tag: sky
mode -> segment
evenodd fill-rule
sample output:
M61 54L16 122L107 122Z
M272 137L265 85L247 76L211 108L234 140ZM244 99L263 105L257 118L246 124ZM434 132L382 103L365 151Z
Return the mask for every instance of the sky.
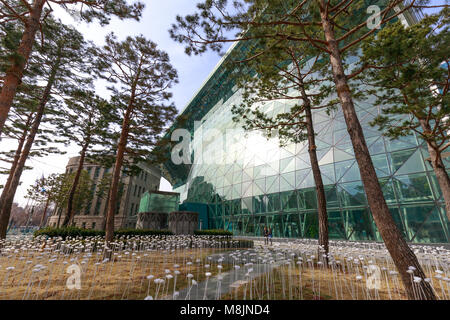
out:
M64 23L73 25L84 35L87 40L91 40L98 46L103 45L105 36L110 32L114 32L121 41L128 36L142 35L158 44L158 48L168 52L172 65L178 70L179 82L170 90L173 94L173 100L178 110L182 110L204 82L221 58L218 54L211 52L204 53L200 56L189 56L184 53L184 46L171 39L168 31L175 20L176 15L186 15L194 12L197 1L183 0L169 0L165 1L151 0L144 1L146 6L140 21L112 19L110 25L103 27L96 23L87 24L76 22L65 12L54 7L55 13ZM42 175L46 176L52 173L64 173L68 159L78 155L79 148L73 145L67 148L61 147L61 150L68 152L64 155L52 155L40 158L28 159L26 164L34 169L25 171L22 176L22 182L17 191L14 201L24 206L27 201L25 197L27 189ZM5 138L0 144L0 149L14 149L15 144ZM103 83L98 83L96 88L99 95L106 96L107 92ZM160 190L171 191L171 186L165 179L161 179ZM4 184L7 176L1 175L0 184Z

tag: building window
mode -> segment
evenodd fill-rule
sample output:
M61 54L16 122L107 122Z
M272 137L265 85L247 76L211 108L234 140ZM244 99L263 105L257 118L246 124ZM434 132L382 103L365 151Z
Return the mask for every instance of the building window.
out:
M100 167L96 167L95 170L94 175L94 179L97 179L99 176L101 167L100 169Z
M134 196L136 196L137 189L137 185L135 185L134 192Z
M144 176L145 176L144 180L147 181L147 172L145 172Z
M92 222L92 229L95 229L96 225L96 222Z
M98 198L97 197L96 204L94 212L94 215L99 215L99 213L101 205L101 200L102 199Z
M130 212L130 216L133 215L133 210L134 212L133 208L134 210L134 205L136 204L132 203L131 206Z
M82 224L82 228L85 229L86 229L86 222L83 222Z

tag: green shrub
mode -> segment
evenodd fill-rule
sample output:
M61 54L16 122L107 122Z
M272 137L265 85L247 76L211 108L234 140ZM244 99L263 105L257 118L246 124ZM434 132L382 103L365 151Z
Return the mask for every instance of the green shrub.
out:
M114 232L114 234L118 236L137 236L156 235L173 235L173 233L169 230L157 230L137 229L121 229Z
M211 229L207 230L196 230L194 231L194 235L201 235L218 236L232 236L233 234L232 232L221 229Z
M61 228L49 227L44 228L34 232L35 237L44 235L50 237L60 237L64 238L71 237L84 237L104 236L105 232L100 230L86 229L75 227L67 227ZM114 232L114 236L125 236L164 235L172 235L173 233L168 230L155 230L133 229L122 229Z

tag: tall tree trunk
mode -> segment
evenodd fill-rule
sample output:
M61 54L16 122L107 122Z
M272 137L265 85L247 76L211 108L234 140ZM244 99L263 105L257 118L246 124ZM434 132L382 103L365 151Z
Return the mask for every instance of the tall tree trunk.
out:
M445 205L446 214L449 221L450 221L450 179L442 159L441 154L437 145L435 141L426 141L429 154L430 154L430 161L436 176L439 185L444 199ZM420 120L421 126L425 132L431 132L431 127L424 120Z
M14 172L10 187L6 190L2 190L6 193L0 214L0 239L5 239L13 201L24 167L40 125L44 113L45 107L49 99L52 87L56 77L57 70L59 69L60 60L59 55L52 69L49 78L38 107L34 121L19 160L16 168Z
M308 144L309 144L308 149L316 189L317 199L318 212L319 228L319 245L323 247L324 251L319 254L323 254L328 255L329 250L328 218L327 216L326 199L323 182L319 165L317 157L315 141L315 137L310 106L306 106L305 110L307 126ZM325 259L327 260L327 256Z
M83 146L83 147L80 153L80 158L77 169L75 177L71 187L68 199L67 212L67 213L63 222L63 227L64 227L68 226L71 222L73 218L74 214L73 206L73 202L76 190L78 186L85 159L86 152L89 145L88 141Z
M328 263L329 242L328 221L326 203L326 199L323 182L316 152L315 133L312 118L311 103L304 88L301 76L299 76L300 86L300 91L304 105L308 143L308 150L314 179L316 188L318 213L319 227L319 245L323 247L324 252L319 251L319 255L324 254L326 255L325 259ZM323 257L319 256L319 260ZM295 56L293 56L294 60Z
M50 200L50 196L48 196L45 204L44 210L40 223L39 228L41 228L45 220L45 218L47 211Z
M105 211L104 209L102 221L101 230L104 231L106 230L106 221L108 209L108 202L107 200L105 207ZM109 186L108 191L107 199L109 200L110 195L111 191L111 186Z
M134 105L134 100L135 88L133 87L129 103L126 110L123 121L122 125L122 129L119 142L118 147L112 178L108 201L108 209L106 218L105 233L105 239L106 243L110 243L113 239L114 231L114 222L116 207L118 189L119 183L121 176L121 171L123 163L125 150L128 138L130 121L131 115Z
M39 28L40 21L42 10L46 0L35 0L35 1L27 21L17 52L21 59L14 59L11 66L7 70L4 79L3 85L0 94L0 136L2 131L10 109L18 87L20 85L24 70L30 56L35 39L35 36Z
M327 48L330 52L330 59L334 80L346 123L348 132L350 136L354 151L356 160L358 164L363 185L374 220L397 269L401 277L409 299L414 299L416 295L420 299L436 299L433 291L429 283L423 280L415 286L419 289L414 290L411 276L407 271L410 266L415 268L414 275L424 279L426 277L417 258L406 242L394 221L387 205L372 162L359 120L356 113L347 79L343 68L341 56L335 36L332 24L325 9L326 5L324 0L320 0L320 13L322 26L327 43Z

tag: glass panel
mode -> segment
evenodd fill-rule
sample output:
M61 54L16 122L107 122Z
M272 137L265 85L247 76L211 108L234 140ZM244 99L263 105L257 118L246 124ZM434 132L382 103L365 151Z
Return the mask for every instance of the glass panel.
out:
M339 184L338 192L341 205L343 207L361 206L366 205L367 202L362 182L358 181L359 182L354 182Z
M386 154L380 154L371 157L376 171L376 173L379 178L381 177L390 176L389 165Z
M391 166L392 172L393 172L397 171L410 156L414 153L415 149L407 149L409 150L405 150L394 152L392 152L389 157L390 159Z
M295 189L295 172L289 172L291 173L286 173L281 175L280 178L280 191L286 191Z
M271 195L267 195L265 201L266 199L267 207L267 212L276 212L280 211L280 199L279 194L269 194Z
M334 164L330 164L328 165L320 166L321 175L322 175L323 184L327 185L328 184L333 184L335 181L335 175L334 168Z
M431 243L445 243L448 241L445 235L441 219L437 209L434 205L421 205L419 206L416 205L412 206L402 206L400 210L410 241L414 242Z
M336 186L334 185L324 186L325 191L326 201L327 208L338 207L339 207L339 204L337 195L336 190Z
M285 237L292 238L296 238L301 237L301 225L299 216L296 212L292 214L286 214L282 216L284 229L283 236Z
M347 232L347 238L350 240L375 240L374 231L372 228L372 224L369 218L369 212L365 209L355 209L353 210L344 210L343 215L344 225Z
M433 199L430 186L428 182L428 179L425 173L421 173L419 174L414 174L402 176L398 176L393 179L397 194L400 202L407 202L423 200L431 200Z
M288 191L280 193L281 207L283 211L296 211L297 209L297 192L295 191Z
M340 211L328 211L328 218L329 234L329 238L332 239L345 239L346 235L344 226Z
M396 202L396 198L394 190L394 186L392 181L386 178L384 179L380 179L379 182L382 188L383 194L385 199L387 203L392 203Z
M424 163L423 162L420 151L418 148L401 166L395 174L398 175L412 173L420 172L425 171Z
M366 140L370 154L373 155L381 153L384 153L385 151L384 141L382 137L374 137L370 138L367 138Z

